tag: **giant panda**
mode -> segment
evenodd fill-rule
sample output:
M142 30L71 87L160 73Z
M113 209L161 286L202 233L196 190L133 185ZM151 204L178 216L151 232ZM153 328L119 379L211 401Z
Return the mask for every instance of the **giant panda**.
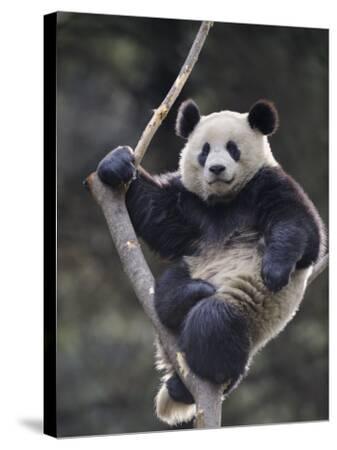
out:
M179 108L176 124L177 134L187 141L180 154L178 171L153 177L143 169L135 170L133 150L129 147L119 147L108 154L98 165L98 175L102 181L112 187L125 183L129 185L126 196L126 203L135 231L156 252L172 264L155 282L155 307L161 322L177 335L181 353L190 369L201 378L223 385L225 397L237 386L246 372L255 353L280 332L295 314L303 297L313 264L323 255L325 239L324 226L316 209L304 191L279 165L272 154L268 139L278 128L278 113L272 102L265 100L257 101L247 114L223 110L202 117L194 100L187 100ZM156 398L156 411L159 418L170 425L192 420L196 411L193 397L174 370L161 346L157 341L157 368L164 371L162 383Z

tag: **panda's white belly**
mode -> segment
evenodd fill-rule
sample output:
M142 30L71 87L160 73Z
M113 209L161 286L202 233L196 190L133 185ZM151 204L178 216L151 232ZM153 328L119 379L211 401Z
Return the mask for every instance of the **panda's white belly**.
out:
M204 248L199 256L185 257L185 260L189 267L192 278L199 278L209 281L217 288L216 296L224 301L236 305L248 320L252 345L251 352L254 353L279 333L295 314L303 297L308 277L311 272L312 268L297 270L292 274L288 285L275 294L271 293L265 286L261 278L261 262L264 249L263 242L259 241L256 232L243 232L225 242L222 248Z

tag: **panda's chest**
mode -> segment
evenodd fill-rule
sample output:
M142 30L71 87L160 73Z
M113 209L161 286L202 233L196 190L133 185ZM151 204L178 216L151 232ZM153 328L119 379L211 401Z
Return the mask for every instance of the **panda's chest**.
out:
M233 234L236 235L246 232L256 231L256 218L254 206L245 202L243 203L228 205L220 205L212 209L202 224L202 237L203 245L206 243L213 244L217 244L221 245L229 239Z

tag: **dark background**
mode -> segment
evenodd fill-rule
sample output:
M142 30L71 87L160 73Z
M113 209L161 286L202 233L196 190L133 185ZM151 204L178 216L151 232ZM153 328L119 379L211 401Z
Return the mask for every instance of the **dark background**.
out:
M169 429L154 416L153 401L160 380L153 366L153 331L122 271L102 214L89 194L82 188L82 181L109 150L120 144L135 145L154 108L158 106L175 79L199 27L199 22L189 21L64 13L58 13L57 42L58 251L58 273L57 398L58 434L64 436L160 430ZM260 97L270 98L277 104L281 120L280 129L270 141L277 160L299 181L313 200L326 223L328 217L328 30L215 23L195 68L182 93L155 137L143 162L148 171L159 172L176 169L182 142L173 132L178 103L191 96L196 100L204 114L223 109L245 112ZM328 419L328 276L326 271L308 290L299 313L285 331L257 356L246 379L223 405L223 426ZM155 275L161 271L162 264L145 250Z

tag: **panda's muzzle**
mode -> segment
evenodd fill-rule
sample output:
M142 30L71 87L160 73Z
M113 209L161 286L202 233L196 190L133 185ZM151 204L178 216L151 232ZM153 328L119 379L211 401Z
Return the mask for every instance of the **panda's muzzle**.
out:
M231 179L227 180L223 178L223 174L224 174L226 170L226 166L220 164L216 164L211 166L207 169L216 177L212 180L207 182L210 185L220 182L220 183L229 184L233 181L234 177L234 175Z

